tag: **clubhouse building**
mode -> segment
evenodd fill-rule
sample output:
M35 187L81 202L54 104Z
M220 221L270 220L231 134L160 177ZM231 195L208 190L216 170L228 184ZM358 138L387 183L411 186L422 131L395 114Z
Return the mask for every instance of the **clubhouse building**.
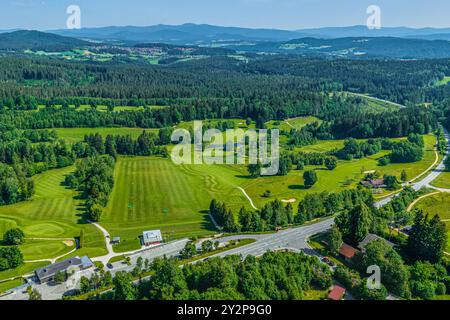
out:
M158 245L162 243L163 241L162 235L160 230L153 230L151 231L147 231L143 232L142 241L143 245L147 246Z
M53 281L55 277L55 275L61 272L68 274L76 273L85 270L95 267L90 258L86 256L83 257L75 257L64 260L41 268L35 270L35 274L37 278L41 284Z

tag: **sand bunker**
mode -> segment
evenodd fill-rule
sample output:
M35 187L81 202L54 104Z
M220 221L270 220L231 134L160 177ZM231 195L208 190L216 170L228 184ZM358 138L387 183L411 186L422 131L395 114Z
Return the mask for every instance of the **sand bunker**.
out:
M70 240L66 240L62 242L66 245L66 246L71 247L74 245L74 241Z
M296 199L291 199L287 200L282 200L283 203L295 203L296 201Z

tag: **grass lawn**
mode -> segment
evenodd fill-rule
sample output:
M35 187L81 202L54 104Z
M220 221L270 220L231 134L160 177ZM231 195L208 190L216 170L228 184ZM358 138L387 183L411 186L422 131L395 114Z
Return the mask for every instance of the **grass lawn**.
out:
M303 187L303 171L293 170L286 176L282 177L277 176L263 177L255 179L248 179L239 186L244 188L259 209L262 206L268 201L276 199L284 200L295 199L297 204L307 193L316 192L334 192L356 187L364 176L365 171L375 170L379 171L381 175L388 174L397 176L399 180L401 173L404 169L410 179L414 178L430 167L435 162L435 156L434 147L436 140L433 135L424 135L425 145L425 154L423 160L415 163L397 164L392 164L382 167L378 165L378 159L388 153L388 151L383 151L378 154L362 159L357 159L350 161L339 161L338 167L333 172L321 167L308 166L305 170L315 169L319 178L317 184L308 190ZM266 190L271 190L271 198L264 198L263 195ZM330 148L330 140L323 143ZM310 147L320 148L322 143ZM343 141L334 141L331 143L336 144Z
M277 128L284 131L289 131L294 128L298 130L299 130L305 126L310 123L317 122L321 122L323 121L315 117L309 116L311 117L300 117L289 119L285 121L270 121L266 123L267 130L268 129L272 129Z
M327 299L329 291L330 290L323 290L311 289L306 291L305 290L303 300L312 301L323 300Z
M427 213L428 213L432 216L438 214L442 220L450 220L450 194L446 193L441 193L423 199L416 204L415 208L422 210ZM450 251L450 221L445 221L448 236L447 243L447 251Z
M444 172L440 174L438 178L431 183L431 185L432 185L439 188L443 188L450 189L450 172Z
M294 148L296 152L316 153L322 153L331 151L337 149L342 149L344 146L344 140L323 140L318 143L313 145L312 145Z
M144 230L161 229L166 239L204 235L214 233L214 228L210 221L207 212L216 183L213 176L209 176L208 180L195 172L183 166L175 166L171 160L153 157L138 157L134 158L119 158L115 172L115 185L105 216L100 223L109 230L111 236L121 236L123 244L115 248L119 252L131 248L136 248L134 242L139 244L138 238ZM221 189L215 192L220 193Z
M450 194L445 193L441 193L431 196L430 196L421 200L416 204L415 208L423 210L433 216L437 214L441 217L442 220L450 220Z
M17 268L16 269L12 269L0 272L0 281L3 280L20 277L23 275L25 275L33 273L35 269L45 266L49 264L48 262L38 262L34 263L25 263Z
M35 240L27 240L25 243L19 246L23 254L26 261L55 258L69 252L76 247L74 242L71 247L62 241L57 241Z
M101 233L93 226L83 221L82 215L83 211L80 200L76 200L77 192L66 188L62 185L65 175L73 171L73 167L47 171L34 177L36 193L31 200L7 206L0 206L0 234L13 227L19 227L24 231L27 238L74 238L79 236L83 228L85 241L82 249L76 254L88 254L93 257L107 253ZM28 241L23 247L25 258L34 260L55 257L70 251L70 247L66 247L62 242L46 241Z
M23 279L17 279L13 280L4 282L0 282L0 294L5 292L11 289L15 288L24 284L25 283Z
M83 140L85 135L90 134L100 133L104 138L108 135L131 135L132 138L135 139L144 131L144 129L138 128L58 128L54 129L57 133L59 138L64 139L68 143L74 143ZM153 132L157 133L159 131L156 129L145 129L145 131L149 132Z
M303 187L303 171L293 170L285 177L274 176L251 179L248 175L246 167L241 165L174 165L171 160L155 157L147 157L119 158L115 173L115 186L107 209L101 224L109 230L111 236L119 236L123 239L120 245L115 246L115 251L123 252L140 248L139 237L144 230L161 229L165 237L170 240L183 237L201 236L215 232L207 213L210 202L213 198L226 202L227 206L236 214L242 206L251 209L249 201L237 187L243 187L259 209L266 203L277 199L284 200L295 199L294 210L302 198L309 192L338 191L357 186L364 175L364 171L377 170L382 174L393 174L400 178L401 169L405 169L409 177L414 177L426 170L435 161L434 146L434 135L425 136L427 150L423 161L410 164L393 164L383 167L378 166L378 158L389 153L385 151L371 157L349 161L340 161L337 169L330 171L322 167L307 166L306 170L315 169L319 177L318 183L308 190ZM262 197L266 190L270 190L272 194L269 198ZM335 144L344 142L335 140ZM326 140L325 144L332 143Z
M442 86L447 85L450 81L450 76L444 76L444 78L437 83L438 86Z
M138 235L134 238L128 239L121 239L121 243L113 246L114 251L117 252L128 252L140 249L141 247L141 241Z

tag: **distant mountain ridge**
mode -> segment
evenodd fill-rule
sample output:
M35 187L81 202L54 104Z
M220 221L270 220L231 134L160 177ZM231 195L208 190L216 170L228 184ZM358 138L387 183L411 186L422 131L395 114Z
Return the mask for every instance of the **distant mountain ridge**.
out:
M159 25L139 27L135 26L117 26L94 28L87 28L75 30L64 29L56 30L49 30L48 32L64 36L105 41L146 42L161 42L175 44L208 44L225 41L267 41L278 42L307 37L321 38L325 39L349 37L393 37L438 40L450 40L450 28L420 28L398 27L387 27L376 30L370 30L365 26L333 27L293 30L267 29L258 29L235 27L226 27L203 24L196 24L188 23L180 25Z

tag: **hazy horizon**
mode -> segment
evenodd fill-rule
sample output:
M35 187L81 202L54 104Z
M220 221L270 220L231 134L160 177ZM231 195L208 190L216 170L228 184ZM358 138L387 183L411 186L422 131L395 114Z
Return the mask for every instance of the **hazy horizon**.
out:
M213 0L132 0L124 1L92 0L3 0L0 4L2 15L0 22L0 29L24 29L47 30L65 28L68 15L66 11L67 7L74 4L81 7L82 28L91 28L113 26L148 26L161 24L172 25L179 25L187 23L216 25L230 27L256 28L292 30L328 27L345 27L365 24L368 16L366 12L367 7L375 4L381 8L382 27L437 28L450 27L446 12L450 12L450 2L445 0L431 0L426 3L419 0L398 0L394 3L390 0L343 0L338 3L334 0L229 0L225 1Z

